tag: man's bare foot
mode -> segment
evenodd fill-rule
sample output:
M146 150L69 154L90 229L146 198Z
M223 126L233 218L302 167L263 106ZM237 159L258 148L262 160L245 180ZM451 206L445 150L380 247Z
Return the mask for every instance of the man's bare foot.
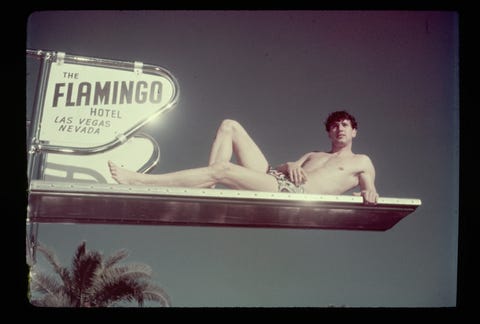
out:
M142 174L125 169L118 166L111 161L108 161L108 164L112 178L120 184L130 184L134 185L136 184L140 184L144 183L141 180Z

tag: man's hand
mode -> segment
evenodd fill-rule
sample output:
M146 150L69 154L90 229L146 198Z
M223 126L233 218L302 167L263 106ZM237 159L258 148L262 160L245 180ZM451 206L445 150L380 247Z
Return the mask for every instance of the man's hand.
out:
M376 191L370 190L363 190L360 192L354 192L353 194L356 196L362 196L363 198L364 204L369 205L374 205L376 204L379 197L378 193Z
M307 175L306 173L301 166L296 163L292 162L288 162L287 165L287 170L290 180L297 186L301 185L307 181Z

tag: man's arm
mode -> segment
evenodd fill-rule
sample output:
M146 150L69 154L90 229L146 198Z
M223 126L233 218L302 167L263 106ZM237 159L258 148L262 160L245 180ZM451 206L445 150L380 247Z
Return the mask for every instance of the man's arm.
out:
M290 180L296 184L297 186L306 182L307 180L307 176L305 172L302 167L304 163L308 160L312 153L313 152L309 152L302 156L301 158L294 162L287 162L276 167L276 170L289 175Z
M373 164L368 156L362 156L362 160L363 170L359 174L359 184L361 192L356 194L363 196L365 204L376 204L377 200L379 196L376 190L375 185L375 170Z

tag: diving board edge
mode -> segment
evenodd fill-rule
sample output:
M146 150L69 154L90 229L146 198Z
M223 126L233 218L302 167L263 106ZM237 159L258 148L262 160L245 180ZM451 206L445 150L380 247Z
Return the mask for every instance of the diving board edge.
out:
M138 195L165 196L167 197L172 196L192 198L236 199L252 199L262 201L270 200L275 201L304 202L322 202L354 204L363 204L363 198L358 196L348 195L323 195L277 192L267 192L243 190L221 189L190 188L176 187L165 187L138 185L106 184L88 183L77 183L50 181L32 180L30 186L30 191L45 192L82 193L89 194ZM396 205L413 206L417 207L421 205L421 200L414 198L402 198L380 197L378 201L378 205Z
M272 227L312 228L383 231L390 228L403 218L413 212L421 203L420 199L400 198L380 198L377 205L364 205L362 197L341 195L315 195L248 191L244 190L181 188L88 183L70 183L35 180L30 183L29 196L29 210L28 221L35 222L127 224L162 225Z

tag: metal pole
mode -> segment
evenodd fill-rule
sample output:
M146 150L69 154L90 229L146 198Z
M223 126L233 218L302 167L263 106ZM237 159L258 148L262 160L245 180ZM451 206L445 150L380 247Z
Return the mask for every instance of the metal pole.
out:
M39 55L41 60L35 95L34 104L32 114L32 119L29 126L30 127L29 132L28 153L27 174L29 182L33 179L35 179L41 176L38 172L38 155L40 154L39 145L40 124L42 112L42 109L45 97L44 92L47 82L49 65L47 64L51 57L50 53L47 52ZM30 54L27 50L27 54Z
M44 159L41 158L41 152L39 148L39 144L40 124L45 94L45 89L48 77L49 61L52 55L48 52L36 51L27 50L27 56L32 56L36 58L40 58L40 65L39 74L38 74L31 119L27 126L29 129L28 134L27 159L27 170L28 184L33 179L40 179L43 175L43 168L41 168ZM36 263L36 251L39 223L29 221L30 215L27 215L27 226L29 223L29 232L27 235L26 249L27 247L27 263L31 266ZM29 209L27 213L31 212Z
M26 250L27 256L27 263L29 266L33 266L36 262L36 249L38 242L38 233L39 223L34 222L30 222L32 223L29 223L29 232L27 235L27 240L26 244L27 252Z

